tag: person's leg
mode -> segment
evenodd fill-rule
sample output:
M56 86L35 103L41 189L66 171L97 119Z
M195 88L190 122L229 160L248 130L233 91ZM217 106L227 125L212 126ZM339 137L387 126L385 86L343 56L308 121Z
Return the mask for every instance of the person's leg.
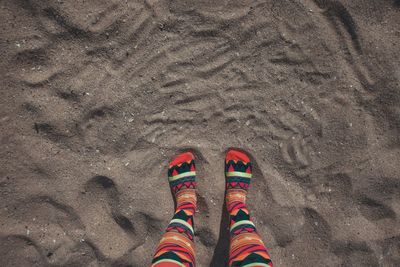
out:
M170 187L175 198L176 206L175 213L162 238L158 246L155 254L153 258L151 267L195 267L194 245L193 240L194 233L193 226L193 218L196 208L196 196L195 189L196 185L195 178L195 170L194 157L192 153L187 152L177 156L169 165L168 176Z
M250 267L272 266L271 259L263 242L257 232L254 224L251 219L246 203L246 197L252 174L252 165L248 156L242 152L234 150L229 150L226 156L225 164L226 186L226 202L228 211L230 215L230 241L229 266L235 267L240 266Z

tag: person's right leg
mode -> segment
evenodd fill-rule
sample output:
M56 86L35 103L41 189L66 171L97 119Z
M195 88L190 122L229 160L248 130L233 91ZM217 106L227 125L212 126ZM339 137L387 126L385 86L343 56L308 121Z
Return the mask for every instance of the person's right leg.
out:
M226 202L228 211L230 215L230 241L229 266L234 267L240 266L243 267L258 267L265 266L272 267L272 262L265 246L261 238L256 231L256 227L252 221L246 203L247 190L249 186L252 175L252 166L249 157L242 152L235 150L229 150L226 156L225 164L226 186Z

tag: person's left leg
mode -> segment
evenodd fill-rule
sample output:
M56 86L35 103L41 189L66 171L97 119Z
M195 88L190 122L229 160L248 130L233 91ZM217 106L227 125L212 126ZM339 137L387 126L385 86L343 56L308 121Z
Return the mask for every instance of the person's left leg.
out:
M195 178L195 170L194 157L192 153L188 152L179 155L169 164L168 177L171 189L175 198L176 206L175 213L169 225L158 246L150 267L195 267L195 258L193 238L194 234L193 223L193 218L196 208L196 198L195 189L196 185Z

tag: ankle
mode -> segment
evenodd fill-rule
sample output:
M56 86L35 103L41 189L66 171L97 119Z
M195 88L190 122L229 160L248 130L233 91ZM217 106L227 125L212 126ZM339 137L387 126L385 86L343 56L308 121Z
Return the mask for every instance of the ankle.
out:
M195 189L183 189L175 194L176 205L176 209L178 210L182 210L183 209L193 215L195 212L197 204L197 199Z
M246 191L242 189L228 189L226 193L226 206L228 211L230 215L234 214L237 210L246 208L246 199L247 191Z

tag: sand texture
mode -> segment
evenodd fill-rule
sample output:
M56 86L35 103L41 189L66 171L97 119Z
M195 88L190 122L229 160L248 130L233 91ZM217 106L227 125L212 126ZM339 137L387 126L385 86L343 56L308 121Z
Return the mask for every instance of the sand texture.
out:
M241 148L251 154L255 171L248 202L257 227L268 247L276 266L400 266L400 0L287 0L253 1L199 0L195 1L67 0L0 0L0 139L0 266L118 266L147 267L173 212L173 203L167 180L167 164L176 153L190 148L197 157L199 209L195 221L198 266L225 267L228 247L226 214L223 210L224 196L224 154L229 147Z

